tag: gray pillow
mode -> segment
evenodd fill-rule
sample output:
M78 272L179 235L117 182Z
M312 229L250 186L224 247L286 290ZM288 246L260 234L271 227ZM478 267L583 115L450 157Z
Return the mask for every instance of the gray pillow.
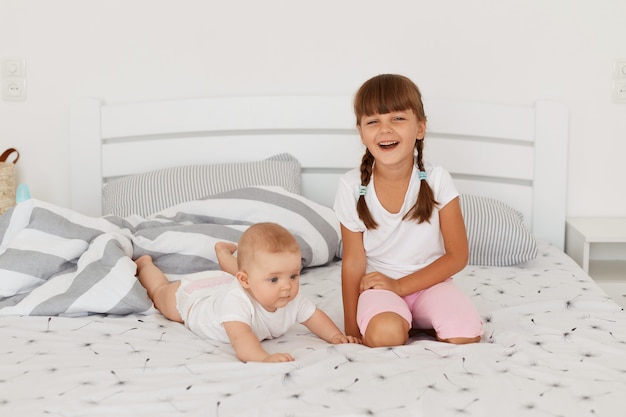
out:
M481 196L461 194L460 202L467 231L469 247L469 264L487 266L511 266L534 259L537 255L537 243L534 237L525 225L522 214L499 200Z
M279 154L264 160L245 162L201 165L191 165L168 168L123 177L105 184L103 191L103 215L113 215L124 217L135 214L145 217L161 210L183 202L201 199L219 193L241 188L255 186L279 186L294 194L301 194L301 167L299 161L290 154Z

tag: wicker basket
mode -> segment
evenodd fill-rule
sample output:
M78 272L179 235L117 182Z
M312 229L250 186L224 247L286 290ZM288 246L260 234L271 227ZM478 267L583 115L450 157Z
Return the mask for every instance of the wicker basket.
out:
M9 148L0 155L0 215L13 206L16 202L16 186L17 186L15 165L19 158L19 154L17 150L13 148ZM13 154L15 154L13 161L6 161Z

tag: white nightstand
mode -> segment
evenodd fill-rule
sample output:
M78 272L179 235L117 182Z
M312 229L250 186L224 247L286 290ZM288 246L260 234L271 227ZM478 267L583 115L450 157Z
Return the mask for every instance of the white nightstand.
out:
M626 308L626 218L568 218L566 227L565 251L571 257L592 277L597 284L601 287L621 306Z

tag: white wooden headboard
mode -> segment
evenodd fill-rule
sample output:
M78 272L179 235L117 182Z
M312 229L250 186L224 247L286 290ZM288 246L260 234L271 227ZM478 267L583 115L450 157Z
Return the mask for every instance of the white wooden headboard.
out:
M303 168L303 194L313 200L332 207L338 177L347 170L359 165L364 150L356 131L351 96L263 96L259 97L227 97L123 103L105 103L96 99L85 99L73 104L70 113L71 172L72 208L89 215L101 215L102 185L108 180L130 174L186 164L201 164L258 160L286 151L298 158ZM428 120L425 147L425 159L448 168L461 192L497 198L521 211L535 236L563 248L565 220L568 126L567 107L555 102L539 101L532 107L510 106L484 103L429 100L424 103Z

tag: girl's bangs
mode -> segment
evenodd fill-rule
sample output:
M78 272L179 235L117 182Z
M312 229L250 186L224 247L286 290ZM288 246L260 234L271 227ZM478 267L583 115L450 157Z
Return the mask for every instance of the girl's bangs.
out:
M391 76L380 76L372 79L365 83L355 96L354 109L358 119L374 114L384 114L396 111L402 111L410 109L419 114L419 108L420 99L419 92L416 87L412 82L401 77Z

